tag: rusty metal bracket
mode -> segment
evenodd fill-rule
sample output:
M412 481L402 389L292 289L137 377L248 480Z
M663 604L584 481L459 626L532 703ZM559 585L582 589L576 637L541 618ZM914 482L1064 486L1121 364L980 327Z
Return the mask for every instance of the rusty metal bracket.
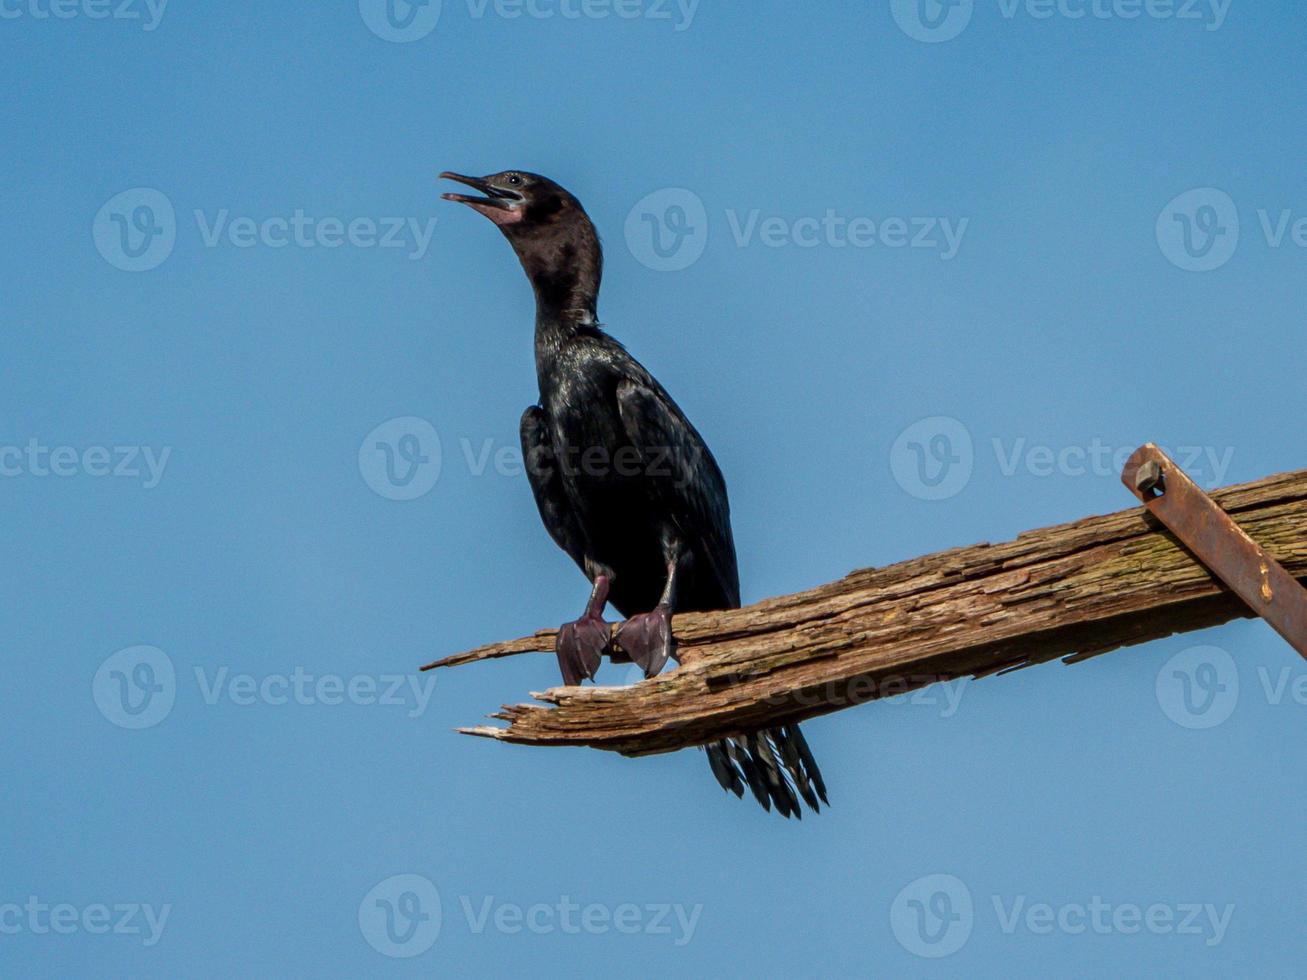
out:
M1260 547L1156 445L1148 443L1133 452L1122 471L1122 482L1209 570L1265 620L1302 656L1307 659L1307 590Z

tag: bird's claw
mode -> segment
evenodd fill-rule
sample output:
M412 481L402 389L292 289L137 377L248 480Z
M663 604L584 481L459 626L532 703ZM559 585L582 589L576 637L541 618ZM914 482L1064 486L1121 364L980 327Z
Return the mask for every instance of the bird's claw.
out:
M675 641L672 633L670 608L661 605L652 611L629 618L617 628L613 641L636 664L641 668L648 679L660 673L675 648Z
M609 624L597 615L587 615L560 627L556 643L556 652L564 683L570 686L579 685L585 677L593 679L600 665L603 652L609 647L611 634Z

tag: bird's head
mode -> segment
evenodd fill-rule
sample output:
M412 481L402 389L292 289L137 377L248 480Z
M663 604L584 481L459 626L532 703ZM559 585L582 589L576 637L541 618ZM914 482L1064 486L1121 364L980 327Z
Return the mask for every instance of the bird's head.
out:
M556 223L566 218L567 212L582 209L574 197L556 183L542 176L522 171L511 170L483 177L472 177L448 171L441 173L441 178L457 181L479 192L479 196L448 192L441 196L446 200L466 204L506 230L511 226L523 225L528 227L514 230L525 231L529 227Z
M593 317L602 267L602 255L595 228L579 201L559 184L540 175L518 170L510 170L483 177L473 177L446 171L439 176L462 183L478 192L477 196L460 193L442 193L443 199L465 204L496 224L513 247L536 291L538 303L544 308L552 307L561 312L585 310Z

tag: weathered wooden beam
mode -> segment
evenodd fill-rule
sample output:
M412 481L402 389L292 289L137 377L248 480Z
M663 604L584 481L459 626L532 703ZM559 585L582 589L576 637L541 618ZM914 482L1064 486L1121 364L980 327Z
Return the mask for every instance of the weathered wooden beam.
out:
M1252 615L1251 611L1143 509L1137 508L1025 533L1012 542L953 549L881 568L856 571L837 582L730 611L677 615L674 622L682 665L651 680L627 687L562 687L531 695L550 706L515 704L490 717L508 722L508 727L481 726L460 731L522 744L591 746L636 755L669 751L781 722L795 721L960 676L983 676L1060 658L1075 662L1123 647ZM1298 580L1307 579L1307 471L1298 471L1215 492L1212 496L1246 532ZM552 651L555 631L543 630L531 637L487 646L429 664L427 670L534 651Z

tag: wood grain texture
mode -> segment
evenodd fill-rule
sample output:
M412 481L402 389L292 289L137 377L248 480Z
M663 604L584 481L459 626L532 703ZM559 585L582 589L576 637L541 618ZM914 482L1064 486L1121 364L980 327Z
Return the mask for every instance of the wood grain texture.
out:
M459 729L467 733L522 744L591 746L636 755L665 752L778 723L799 720L961 676L983 676L1060 658L1076 662L1117 649L1253 614L1140 506L1121 512L1028 532L1009 542L953 549L877 569L859 570L834 583L735 610L677 615L674 622L682 665L630 688L572 687L531 694L543 704L512 704L491 716L509 724ZM1299 470L1211 494L1264 549L1300 581L1307 578L1307 472ZM553 648L555 630L541 630L531 637L486 646L427 665L432 669Z

